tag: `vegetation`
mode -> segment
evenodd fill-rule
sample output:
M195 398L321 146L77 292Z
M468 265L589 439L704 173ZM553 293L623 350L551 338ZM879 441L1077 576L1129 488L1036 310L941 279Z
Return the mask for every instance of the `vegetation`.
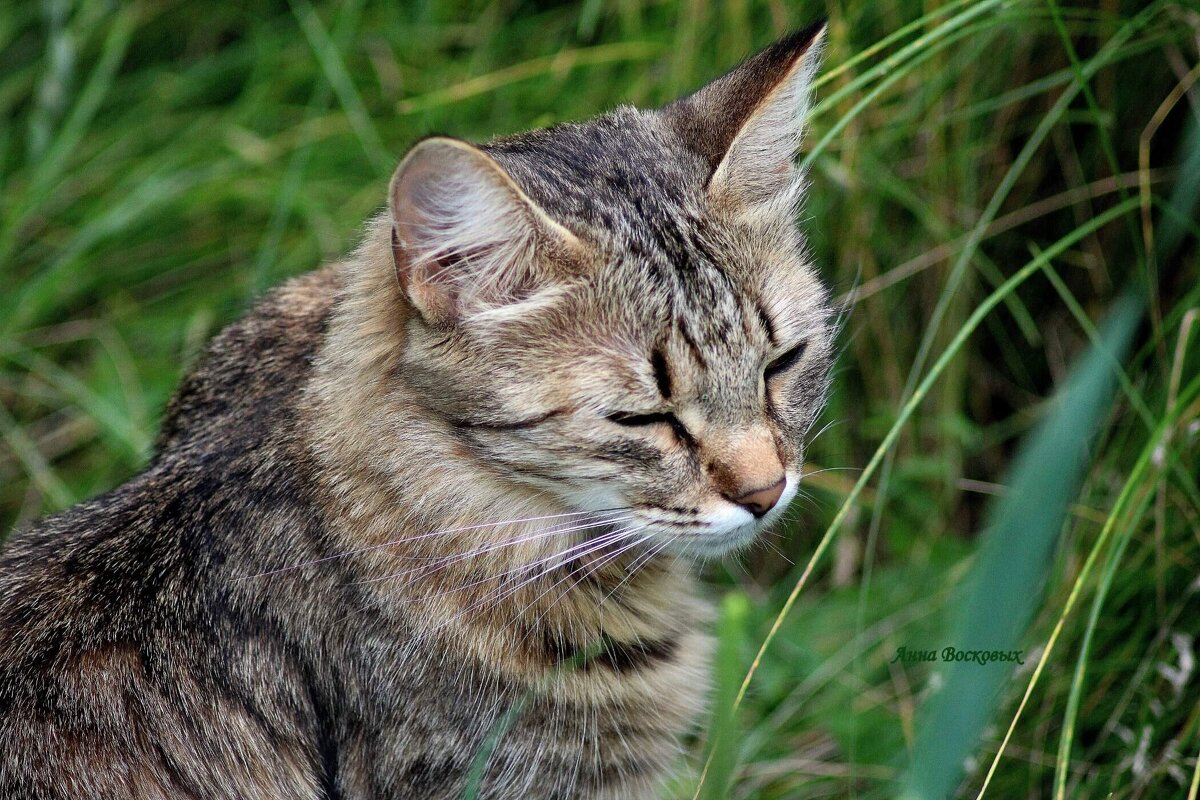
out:
M1197 487L1200 267L1195 203L1200 192L1200 4L1195 0L949 0L941 3L844 1L828 12L831 31L806 153L812 185L803 220L817 261L845 308L842 352L826 426L811 445L812 474L788 532L710 572L724 593L715 721L698 736L672 797L801 798L816 797L1195 798L1200 777L1200 491ZM409 143L435 130L477 139L588 115L619 103L656 104L696 86L776 35L826 12L812 0L622 0L575 5L530 1L275 3L49 0L0 5L0 531L110 488L145 464L167 396L208 338L269 286L353 247L360 223L380 205L389 173ZM944 663L945 648L1023 651L1020 664ZM937 661L896 659L898 648L939 653Z

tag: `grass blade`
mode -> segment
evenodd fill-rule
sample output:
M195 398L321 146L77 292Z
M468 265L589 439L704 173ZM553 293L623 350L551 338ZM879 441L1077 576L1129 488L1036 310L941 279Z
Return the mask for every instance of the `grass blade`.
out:
M1071 502L1080 489L1096 428L1110 408L1117 381L1110 361L1124 353L1142 313L1139 304L1128 297L1118 302L1103 332L1104 349L1092 348L1074 371L1066 387L1053 402L1051 412L1026 441L1013 466L1009 492L994 506L978 559L963 590L962 612L951 643L961 651L1016 651L1044 588L1047 569ZM1012 671L1009 663L952 662L944 668L943 688L932 698L914 753L903 796L909 799L948 797L961 779L965 759L972 752L992 714L1003 684Z
M742 673L742 664L739 652L749 612L748 598L738 592L725 597L718 629L718 642L715 667L717 685L710 727L710 742L707 772L696 796L705 800L720 800L728 796L728 791L733 782L741 739L737 726L736 701Z

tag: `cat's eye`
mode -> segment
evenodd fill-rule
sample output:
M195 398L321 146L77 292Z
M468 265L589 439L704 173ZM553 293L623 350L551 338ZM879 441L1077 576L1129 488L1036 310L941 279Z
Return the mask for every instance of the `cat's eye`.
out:
M661 423L669 423L674 416L666 412L654 413L638 413L617 412L606 415L609 421L628 427L639 427Z
M771 378L786 371L799 362L805 352L807 345L807 341L801 341L801 342L768 363L764 370L764 377L769 380Z
M621 412L617 412L606 415L606 419L612 422L625 427L645 427L660 424L668 424L677 437L684 442L689 444L694 441L688 430L678 418L673 413L667 412L635 413Z

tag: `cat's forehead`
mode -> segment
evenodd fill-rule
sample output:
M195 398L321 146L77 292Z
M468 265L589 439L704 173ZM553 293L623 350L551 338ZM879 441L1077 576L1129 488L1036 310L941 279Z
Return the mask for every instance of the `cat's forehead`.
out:
M484 148L541 208L566 226L601 236L627 237L643 230L678 228L687 218L701 215L703 207L703 185L707 175L703 161L674 138L654 114L624 107L583 123L565 124L494 141Z
M695 153L682 146L654 113L624 107L587 122L557 126L493 142L486 149L543 210L560 222L584 234L603 250L607 282L615 292L623 288L638 295L640 311L665 323L674 318L699 320L690 336L700 348L720 347L732 339L742 323L743 297L747 288L734 281L741 255L728 241L709 212L704 188L709 169Z
M708 418L738 416L755 397L759 367L771 340L754 295L733 281L717 264L704 260L662 263L649 259L628 259L614 265L572 297L566 318L572 333L550 345L555 352L593 353L599 361L569 359L591 376L594 364L602 375L619 376L613 387L636 388L635 394L648 404L655 396L705 409Z

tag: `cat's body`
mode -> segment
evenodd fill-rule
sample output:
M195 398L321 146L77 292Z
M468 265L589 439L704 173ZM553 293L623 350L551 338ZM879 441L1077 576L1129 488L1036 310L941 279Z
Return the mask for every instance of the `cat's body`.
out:
M477 779L481 798L641 798L651 796L703 706L707 660L706 609L683 562L663 550L676 539L707 553L741 542L776 516L795 488L801 443L824 395L829 350L825 296L805 262L792 219L797 177L771 163L763 174L742 175L727 154L762 142L739 135L789 80L805 91L816 29L786 40L740 69L761 97L741 110L722 146L696 124L705 97L654 117L627 108L590 123L503 140L480 150L439 139L416 148L393 181L390 216L377 219L351 259L282 286L218 338L172 402L151 467L124 486L16 534L0 556L0 798L457 798ZM471 246L443 243L473 224ZM471 284L443 285L452 270L470 274ZM646 315L665 321L667 334L645 326ZM758 260L779 262L761 273L745 264ZM623 146L644 159L621 164Z

